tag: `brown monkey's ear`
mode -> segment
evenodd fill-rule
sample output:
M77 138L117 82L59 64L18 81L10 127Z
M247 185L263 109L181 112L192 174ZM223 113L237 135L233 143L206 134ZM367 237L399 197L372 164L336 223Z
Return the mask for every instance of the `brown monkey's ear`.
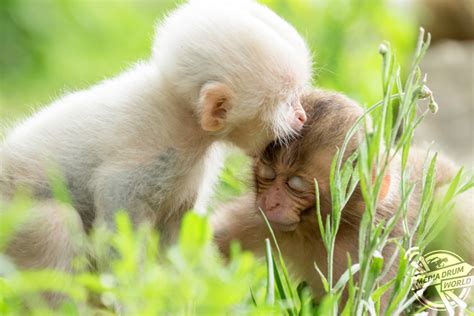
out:
M390 191L391 185L391 179L390 170L388 170L383 177L379 193L379 201L384 201ZM375 171L374 169L372 177L372 181L375 181Z
M382 180L379 196L380 201L384 201L390 191L391 181L390 171L386 174L385 174Z
M231 108L232 90L225 84L217 82L212 82L204 85L201 90L200 97L201 118L200 122L202 129L210 132L221 130L225 125L228 113Z

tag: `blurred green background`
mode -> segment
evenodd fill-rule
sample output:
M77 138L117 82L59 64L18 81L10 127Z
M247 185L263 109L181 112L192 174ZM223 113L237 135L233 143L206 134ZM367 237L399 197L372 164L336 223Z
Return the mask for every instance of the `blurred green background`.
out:
M423 140L435 140L458 161L473 164L473 64L472 57L474 52L472 19L474 8L470 0L261 0L298 29L307 40L314 55L314 85L343 92L363 104L372 104L381 98L381 59L377 51L379 44L386 39L392 44L402 65L408 67L420 24L433 33L435 42L425 58L423 69L429 73L429 85L434 92L440 106L439 114L426 119L420 128L419 138ZM6 128L68 91L85 88L122 71L134 63L149 56L155 24L182 1L160 0L150 1L110 0L0 0L0 137ZM195 232L203 224L191 222L183 232L191 235L186 239L192 247L181 252L189 257L182 258L180 252L172 253L170 263L164 267L151 265L145 274L138 267L135 242L127 227L117 235L124 259L116 265L115 275L118 285L112 292L120 296L128 309L181 310L189 304L188 297L198 297L193 303L196 307L222 305L223 310L237 302L243 307L248 299L248 287L258 282L256 297L263 298L264 265L257 263L249 256L241 256L228 268L216 263L215 258L194 244L204 239ZM243 180L248 166L240 156L231 156L222 173L216 199L222 200L246 190ZM33 275L12 283L0 283L0 289L19 288L25 291L55 285L50 275L38 279ZM92 274L89 279L76 279L68 289L72 292L100 284L101 276ZM20 298L23 292L11 291L10 300L0 301L0 310L16 309L20 304L10 304ZM11 214L18 216L17 208L12 207ZM98 292L107 294L110 290L99 288ZM141 295L146 298L145 303L135 298Z
M81 89L120 72L136 61L149 57L155 24L180 1L159 0L155 1L100 0L96 1L36 0L3 0L1 7L1 42L0 57L1 83L0 100L1 108L0 115L8 119L16 119L30 110L50 101L65 91ZM381 0L341 1L270 0L262 1L295 26L308 41L315 58L315 81L317 85L346 92L360 101L369 102L377 98L380 90L379 70L380 59L377 55L377 46L384 39L390 40L397 48L400 57L405 58L413 47L416 30L414 18L405 12L389 7Z
M378 45L386 39L391 42L402 65L409 66L408 59L413 51L418 27L422 25L434 34L434 39L438 42L448 39L453 45L426 58L432 64L427 66L434 92L441 107L440 112L432 122L421 128L422 139L439 141L442 149L455 154L455 158L464 163L474 160L472 149L473 83L472 71L474 4L472 0L261 0L297 28L308 41L314 56L314 83L318 86L343 92L363 104L370 104L380 99L380 57L377 52ZM85 88L122 71L135 62L149 57L155 24L182 1L172 0L0 0L0 135L14 122L68 91ZM448 133L438 127L446 124L458 126L458 130ZM452 62L457 62L457 68L453 68ZM446 76L451 70L452 76Z

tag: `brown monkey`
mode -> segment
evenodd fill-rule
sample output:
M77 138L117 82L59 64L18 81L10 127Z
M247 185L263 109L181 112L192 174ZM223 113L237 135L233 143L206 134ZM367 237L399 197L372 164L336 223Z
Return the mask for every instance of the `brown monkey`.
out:
M337 148L341 146L348 130L363 113L362 109L356 104L342 95L315 90L302 100L308 118L300 138L285 147L274 143L268 146L264 154L255 161L255 191L244 196L216 211L212 219L215 230L215 239L222 252L227 256L231 240L238 240L244 249L252 251L259 255L264 256L264 239L270 237L268 229L263 220L258 209L263 210L274 231L280 248L291 272L298 278L308 282L316 298L324 294L321 281L314 267L314 262L326 273L327 254L322 241L315 212L315 198L314 177L318 181L320 193L320 203L323 216L332 210L329 186L330 165ZM344 210L336 243L334 273L336 281L347 268L347 254L351 254L352 262L357 262L359 224L365 207L360 193L356 190ZM395 160L383 180L376 217L387 220L395 211L400 201L398 186L399 163ZM437 187L447 183L453 173L454 167L448 160L440 159L437 166ZM423 161L424 154L415 149L411 151L410 162L413 181L421 180ZM352 138L347 149L346 157L355 151L363 136L359 133ZM409 221L413 222L419 198L419 192L415 192L411 200ZM400 236L402 227L398 224L392 233L396 236ZM394 250L386 249L384 255L388 256Z

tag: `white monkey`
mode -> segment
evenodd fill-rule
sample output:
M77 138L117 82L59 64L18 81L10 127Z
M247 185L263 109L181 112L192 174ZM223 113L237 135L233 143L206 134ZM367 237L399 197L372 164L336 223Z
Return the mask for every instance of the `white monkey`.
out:
M19 188L29 190L37 201L29 222L20 230L6 251L21 267L51 267L70 271L70 262L75 250L59 210L65 208L53 200L48 178L49 169L58 169L64 176L76 211L85 232L98 222L113 225L115 210L126 209L135 224L149 222L159 230L165 243L173 242L183 213L194 205L199 187L213 181L220 163L211 149L221 142L233 144L250 154L258 153L271 139L288 137L300 129L307 117L299 102L299 97L309 84L311 76L311 58L305 42L291 26L267 8L252 1L217 1L192 1L181 6L159 25L151 57L112 79L106 80L88 89L63 96L14 128L7 136L0 150L0 197L8 201Z

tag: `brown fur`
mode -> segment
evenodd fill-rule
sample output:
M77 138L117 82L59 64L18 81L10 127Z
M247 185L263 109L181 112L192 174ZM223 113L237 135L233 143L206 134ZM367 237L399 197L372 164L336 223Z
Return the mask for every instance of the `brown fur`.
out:
M296 140L286 148L272 143L255 163L255 191L237 199L217 210L212 220L216 231L215 239L222 252L227 256L232 239L239 241L244 249L252 251L261 256L265 255L263 239L270 238L268 230L258 211L261 199L278 181L283 181L296 174L304 178L310 184L317 178L320 190L320 203L323 216L331 212L331 202L329 186L330 164L338 146L340 147L348 130L362 113L362 109L349 99L337 94L317 90L308 94L303 102L308 118L300 139ZM301 280L307 281L317 299L324 293L321 281L314 267L315 262L325 273L327 269L327 254L322 242L315 212L315 198L314 186L302 193L283 187L293 204L287 211L296 213L301 219L293 231L280 231L277 226L272 227L291 273ZM336 281L347 268L347 254L351 255L353 263L357 262L359 222L366 207L357 188L343 212L336 243L334 273ZM390 166L391 180L389 192L386 198L381 199L377 209L377 220L386 220L392 216L400 203L398 181L399 161L397 157ZM412 168L412 181L420 182L425 154L419 149L413 149L409 157L409 168ZM447 183L453 175L454 166L447 160L441 157L438 161L436 183L438 187ZM263 163L275 170L276 176L274 180L260 179L257 172ZM415 191L410 201L409 210L409 225L413 224L419 200L419 192ZM355 151L363 135L356 133L348 147L346 156ZM399 236L403 233L401 224L397 224L393 232L393 236ZM383 253L386 260L391 256L394 248L387 247ZM388 274L388 278L397 271L394 267Z

